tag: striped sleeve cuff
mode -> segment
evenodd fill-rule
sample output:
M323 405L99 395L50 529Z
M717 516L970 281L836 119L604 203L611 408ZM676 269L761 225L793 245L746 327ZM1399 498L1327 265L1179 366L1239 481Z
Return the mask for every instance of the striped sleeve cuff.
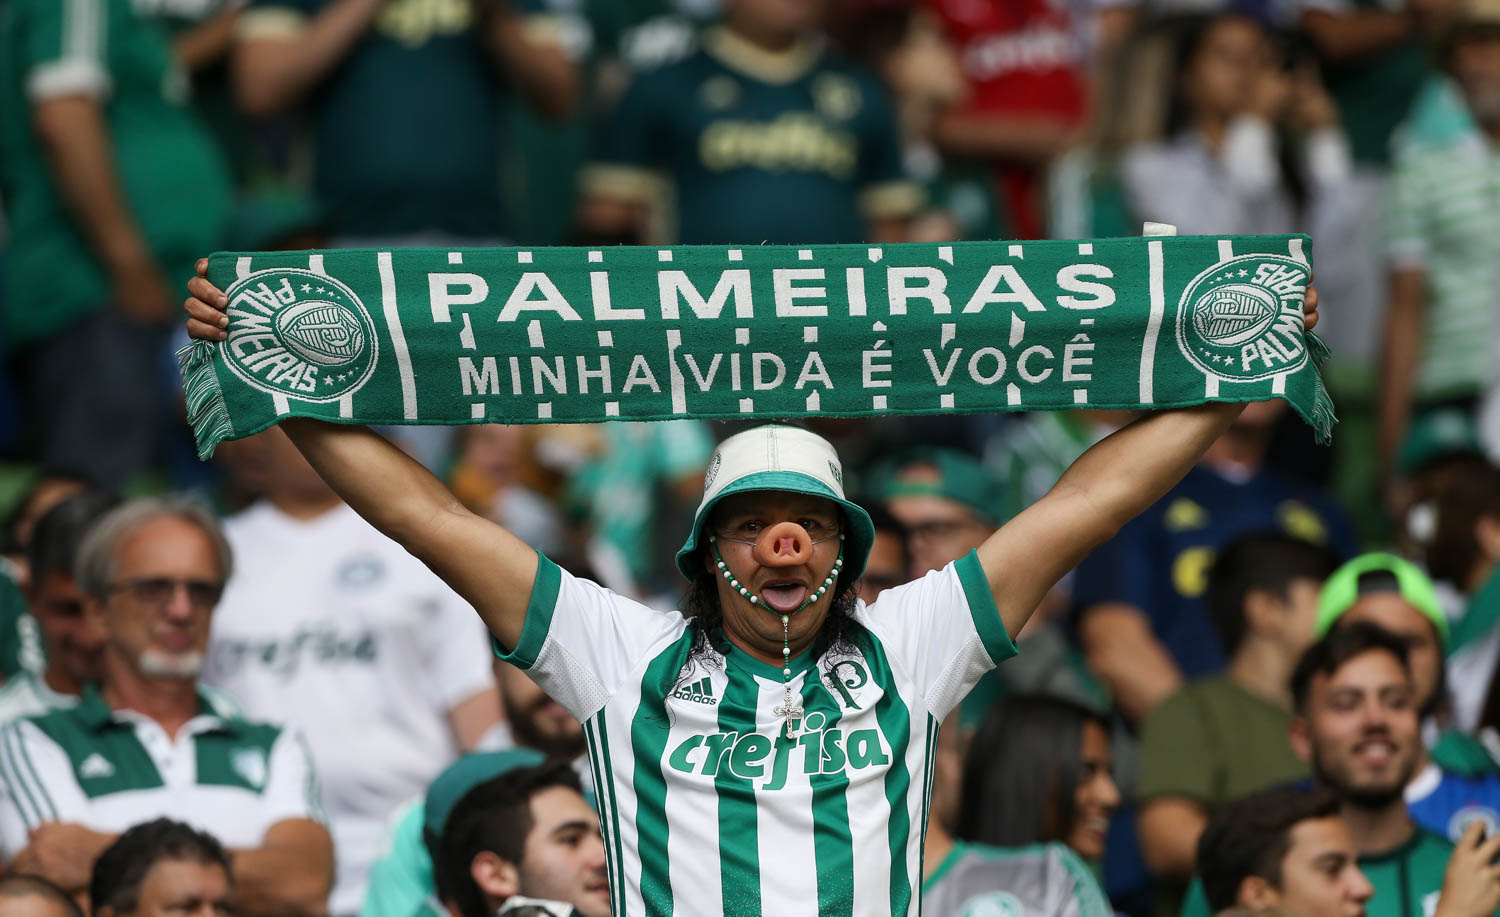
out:
M496 655L502 660L524 670L530 669L536 662L546 641L561 587L561 570L549 559L538 551L538 565L520 639L514 650L508 652L497 639L492 638Z
M858 206L865 218L875 220L901 218L913 215L923 206L925 194L921 186L914 182L905 180L898 180L870 185L859 192Z
M307 27L307 17L299 11L286 7L257 7L243 12L237 19L235 25L235 38L239 41L259 39L274 39L295 37Z
M41 102L64 97L79 95L101 100L109 97L112 87L110 77L96 59L84 57L62 59L35 67L31 70L26 82L26 93L31 102Z
M977 551L972 551L955 563L955 569L960 580L975 628L992 662L997 666L1017 654L1017 648L1006 630L986 576L977 556Z

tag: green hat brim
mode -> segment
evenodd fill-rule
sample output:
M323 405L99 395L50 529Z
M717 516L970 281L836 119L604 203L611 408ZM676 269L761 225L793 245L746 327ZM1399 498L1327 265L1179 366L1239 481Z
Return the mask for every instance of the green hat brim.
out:
M786 471L763 471L747 475L729 484L699 509L686 542L676 555L676 566L687 580L694 580L702 569L699 553L704 525L718 503L726 497L740 493L762 491L790 492L825 498L837 504L844 513L849 527L845 533L843 575L854 581L863 574L874 539L874 524L864 509L837 494L826 484L809 475Z

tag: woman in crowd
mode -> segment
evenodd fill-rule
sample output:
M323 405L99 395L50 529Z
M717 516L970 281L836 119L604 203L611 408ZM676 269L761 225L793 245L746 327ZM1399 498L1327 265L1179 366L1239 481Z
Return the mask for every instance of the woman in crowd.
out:
M1165 128L1161 139L1126 149L1121 168L1130 205L1139 219L1173 223L1184 235L1286 233L1328 220L1322 212L1349 180L1351 168L1347 144L1339 128L1335 104L1321 84L1313 60L1282 47L1256 22L1236 12L1163 24L1176 39Z
M969 744L956 806L944 803L952 794L948 788L935 787L933 816L928 830L923 911L943 916L973 905L976 897L993 896L997 905L1009 903L1023 913L1045 913L1075 917L1108 917L1112 912L1089 864L1102 858L1109 821L1121 799L1112 778L1110 735L1102 717L1070 701L1041 696L1012 695L993 708ZM945 749L957 755L953 745L944 746L940 737L938 780L943 778ZM951 822L956 839L948 835L946 822Z

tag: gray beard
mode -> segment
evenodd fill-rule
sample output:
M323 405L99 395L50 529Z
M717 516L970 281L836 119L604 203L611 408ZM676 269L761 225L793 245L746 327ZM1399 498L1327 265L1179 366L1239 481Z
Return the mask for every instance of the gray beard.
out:
M176 654L171 654L149 649L142 652L137 663L141 674L148 677L186 679L196 678L201 672L205 659L204 652L191 652Z

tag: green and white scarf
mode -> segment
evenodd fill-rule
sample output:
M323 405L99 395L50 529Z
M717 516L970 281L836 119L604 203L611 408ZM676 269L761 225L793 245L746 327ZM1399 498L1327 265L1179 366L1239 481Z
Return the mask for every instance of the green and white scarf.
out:
M1326 440L1335 416L1316 367L1327 350L1301 326L1312 244L1305 235L833 246L416 249L214 254L207 276L229 296L227 342L195 342L179 353L191 421L204 457L221 441L248 436L292 415L373 424L592 422L620 419L840 417L1079 408L1168 408L1207 402L1285 398Z

